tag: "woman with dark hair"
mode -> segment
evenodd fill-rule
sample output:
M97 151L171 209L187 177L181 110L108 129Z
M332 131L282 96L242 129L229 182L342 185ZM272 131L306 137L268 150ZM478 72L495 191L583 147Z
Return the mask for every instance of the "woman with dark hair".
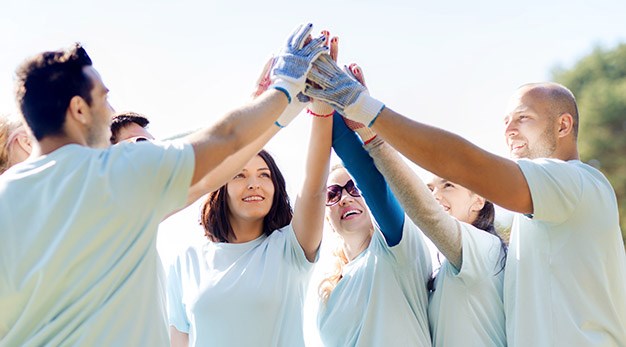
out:
M334 132L347 125L358 133L377 168L385 178L391 190L408 216L433 243L446 258L434 280L434 286L430 286L428 317L433 346L506 346L505 323L503 300L503 287L504 267L507 250L506 245L494 231L494 205L480 196L455 183L436 177L426 186L393 148L377 137L373 131L359 123L335 121ZM352 64L349 69L355 79L363 83L362 72L358 66ZM362 147L353 148L349 153L335 147L340 157L354 156L356 151L363 151ZM381 200L375 196L366 197L366 201ZM361 169L353 164L347 169L356 171ZM375 218L380 218L374 213Z
M255 156L225 185L210 194L202 207L201 222L208 240L203 245L193 246L175 260L168 277L168 304L172 346L304 346L303 323L303 305L308 284L321 241L324 219L324 200L330 153L331 119L314 118L304 182L292 212L283 176L271 155L263 150Z

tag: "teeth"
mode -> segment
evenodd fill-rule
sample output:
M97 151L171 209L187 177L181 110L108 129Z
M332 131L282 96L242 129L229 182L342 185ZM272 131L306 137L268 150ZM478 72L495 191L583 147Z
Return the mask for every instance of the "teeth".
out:
M343 217L344 219L349 216L355 214L359 214L360 212L356 210L350 210L346 212L342 215L342 219Z
M258 196L249 196L251 197L247 197L242 200L246 201L262 201L263 199L262 197Z

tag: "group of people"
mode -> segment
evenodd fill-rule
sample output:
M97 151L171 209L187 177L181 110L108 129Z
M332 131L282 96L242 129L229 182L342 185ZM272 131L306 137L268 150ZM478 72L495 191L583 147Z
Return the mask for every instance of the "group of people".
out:
M369 95L361 68L356 63L341 69L337 64L338 40L327 32L311 38L312 24L298 26L263 71L251 102L231 111L214 124L175 141L156 141L146 129L148 119L136 113L114 114L107 100L107 89L83 47L42 53L25 61L17 70L17 101L25 123L0 122L0 139L6 143L1 151L0 200L0 346L80 345L179 346L305 346L303 307L312 271L318 259L325 221L337 238L331 267L318 285L317 330L324 346L626 346L626 258L613 189L601 172L579 161L577 146L578 112L574 96L566 87L553 83L526 84L515 92L505 116L505 136L512 160L496 156L451 133L404 117ZM264 145L305 109L312 117L304 180L292 208L283 175ZM160 221L204 196L200 219L207 241L190 247L177 257L165 275L156 252L156 231ZM494 229L494 204L515 212L509 246ZM424 183L405 162L403 156L434 174L432 180ZM434 274L426 238L430 239L442 256L441 268ZM341 158L343 165L330 167L331 149Z

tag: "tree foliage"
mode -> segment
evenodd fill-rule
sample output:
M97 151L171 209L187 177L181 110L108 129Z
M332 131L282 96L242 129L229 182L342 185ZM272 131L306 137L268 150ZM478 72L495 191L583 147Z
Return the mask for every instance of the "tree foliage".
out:
M621 44L613 49L607 50L600 48L594 49L592 53L581 59L570 69L562 69L553 72L553 79L569 88L577 98L580 118L579 131L579 148L582 161L586 162L600 169L608 178L615 190L618 201L622 236L626 244L626 44Z

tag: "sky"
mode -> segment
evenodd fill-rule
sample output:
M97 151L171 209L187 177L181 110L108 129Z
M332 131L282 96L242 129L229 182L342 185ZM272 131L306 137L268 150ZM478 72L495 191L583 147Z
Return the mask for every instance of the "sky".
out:
M580 1L574 0L508 2L504 1L356 1L262 1L120 0L98 1L57 0L53 1L0 0L0 113L16 114L13 92L14 70L27 57L45 50L54 50L81 41L110 91L110 102L117 111L131 110L147 115L151 121L150 130L157 138L164 138L212 124L227 111L246 103L265 60L280 48L291 31L300 23L312 22L316 33L324 29L339 37L339 64L358 63L362 67L371 94L392 109L413 119L455 132L487 150L503 156L507 155L503 133L503 113L510 95L523 83L549 80L555 68L568 68L597 47L609 49L626 40L626 2L617 0ZM304 113L268 143L267 149L274 155L286 178L289 192L293 201L302 177L308 134L309 119ZM195 204L161 224L158 247L166 266L179 251L202 234L197 224L199 204Z

